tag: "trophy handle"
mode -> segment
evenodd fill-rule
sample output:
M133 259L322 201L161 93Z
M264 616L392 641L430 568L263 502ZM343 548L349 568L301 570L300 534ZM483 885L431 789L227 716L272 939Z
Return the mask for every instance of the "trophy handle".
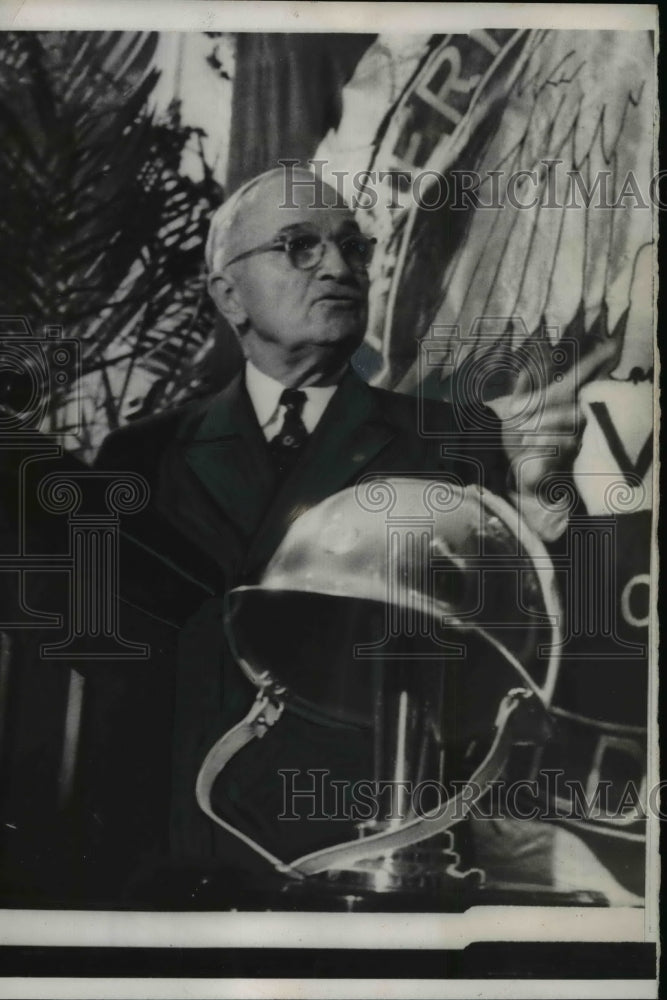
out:
M254 739L262 739L281 717L285 706L283 698L285 688L268 679L261 688L250 710L243 720L229 730L211 747L202 764L197 777L195 792L198 805L209 818L263 857L281 873L300 880L304 877L289 865L273 855L252 839L219 817L214 811L211 804L211 792L215 781L230 759Z
M501 702L495 726L495 736L487 755L471 776L464 789L442 806L397 828L317 851L304 856L289 864L276 857L252 839L216 815L211 806L211 792L214 782L231 758L254 739L262 739L283 714L285 688L279 687L268 677L245 718L221 737L209 751L200 769L196 784L196 796L199 806L209 818L263 857L280 873L297 880L333 869L346 868L353 864L417 844L446 830L465 815L460 811L482 796L490 783L503 771L510 749L518 738L535 735L535 710L544 706L534 692L521 688L511 689ZM473 797L466 793L471 787L473 791Z

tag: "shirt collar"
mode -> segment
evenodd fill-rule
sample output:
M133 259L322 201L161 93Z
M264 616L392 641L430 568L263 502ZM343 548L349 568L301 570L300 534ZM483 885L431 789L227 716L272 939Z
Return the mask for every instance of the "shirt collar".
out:
M280 397L285 387L276 380L259 370L251 361L246 360L245 378L246 388L261 427L265 426L274 416L279 406Z
M245 371L246 388L261 427L264 427L274 419L280 406L280 397L286 387L282 384L258 369L251 361L247 359ZM300 387L301 391L305 392L307 399L304 419L309 430L308 424L317 422L337 388L335 384L328 386L314 386Z

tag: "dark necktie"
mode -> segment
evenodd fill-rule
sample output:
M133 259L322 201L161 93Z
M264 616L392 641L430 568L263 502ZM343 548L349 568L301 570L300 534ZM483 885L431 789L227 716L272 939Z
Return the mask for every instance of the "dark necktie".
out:
M281 395L279 403L285 407L285 414L283 424L280 431L270 442L270 448L279 476L285 476L294 466L301 450L308 437L308 432L303 422L301 414L307 398L304 391L293 389L285 389Z

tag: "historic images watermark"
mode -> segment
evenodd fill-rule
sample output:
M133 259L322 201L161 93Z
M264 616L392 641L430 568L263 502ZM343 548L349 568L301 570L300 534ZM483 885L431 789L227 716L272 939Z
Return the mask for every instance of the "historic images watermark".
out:
M59 425L50 421L55 402L66 408L67 428L71 433L82 426L81 348L78 339L64 337L61 326L47 326L40 337L25 316L0 316L2 351L0 355L0 457L12 470L16 484L15 509L10 516L16 525L13 550L0 551L0 572L16 591L12 607L0 610L0 629L39 629L46 639L59 637L40 646L40 656L46 660L91 660L146 659L150 650L146 644L127 641L121 634L118 594L121 517L141 512L149 502L149 485L143 476L133 472L101 472L66 459ZM61 573L68 598L64 612L36 611L26 598L29 580L43 573ZM58 551L44 544L45 532L57 532L59 523L66 519L65 545ZM10 642L7 631L0 633L5 644Z
M403 170L381 170L365 169L354 172L332 169L323 174L329 162L322 159L308 159L307 164L312 170L312 180L295 174L297 169L303 171L304 166L298 159L278 160L284 171L284 187L281 208L296 208L295 191L310 187L312 192L311 208L336 207L365 211L381 208L399 211L415 206L427 211L437 211L446 207L454 211L474 210L535 209L599 209L614 210L667 208L667 202L660 192L667 170L659 171L651 177L647 188L630 169L620 179L610 170L599 170L591 177L578 170L567 170L562 159L540 159L534 169L484 171L453 169L446 172L425 169ZM333 206L325 198L321 183L325 181L336 191L336 200Z
M50 402L55 395L61 398L66 396L69 404L68 423L77 430L81 424L81 402L78 386L81 370L80 345L78 339L64 337L61 326L46 326L42 336L35 334L26 316L0 316L0 337L2 344L0 359L0 441L47 430L45 426Z
M649 815L667 819L662 793L667 781L662 781L648 790L644 784L629 780L620 785L604 779L594 784L566 778L562 769L544 769L535 778L510 781L499 778L482 785L472 780L453 780L446 785L436 780L411 781L365 779L354 781L333 778L329 769L278 769L282 787L282 807L278 819L285 821L308 820L362 823L385 822L403 822L415 819L436 820L449 810L452 823L468 818L494 820L502 819L601 822L626 827L646 820Z

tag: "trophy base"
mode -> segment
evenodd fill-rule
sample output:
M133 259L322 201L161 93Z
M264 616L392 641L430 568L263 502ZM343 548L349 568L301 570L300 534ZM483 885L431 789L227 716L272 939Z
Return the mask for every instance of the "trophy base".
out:
M483 870L473 867L465 869L458 854L451 850L452 840L448 832L425 843L384 856L365 860L345 869L332 869L300 881L290 880L281 887L280 896L287 908L310 910L355 911L461 912L476 905L545 905L608 906L608 901L602 893L588 891L562 892L543 885L498 883L487 884Z
M362 861L344 869L332 869L310 878L306 881L313 884L316 880L326 890L384 894L391 893L424 893L449 894L478 889L484 881L483 873L474 867L466 871L460 868L460 856L451 850L452 836L448 833L431 842Z

